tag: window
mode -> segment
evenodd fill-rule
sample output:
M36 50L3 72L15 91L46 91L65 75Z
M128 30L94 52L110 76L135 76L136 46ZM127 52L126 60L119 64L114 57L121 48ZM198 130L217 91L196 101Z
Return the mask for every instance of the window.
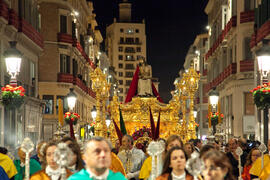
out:
M43 95L43 99L45 103L45 104L44 114L53 114L54 110L54 106L53 101L54 103L53 99L53 95Z
M119 60L123 60L123 55L120 55L118 56Z
M138 44L139 44L139 38L135 38L135 43Z
M70 73L70 56L68 56L64 54L60 54L60 73Z
M135 49L132 47L126 47L125 49L125 53L135 53Z
M245 106L244 111L245 109L245 115L254 115L255 113L254 108L253 97L252 93L247 92L245 93L244 94Z
M30 82L32 82L32 86L35 86L35 72L36 72L35 68L35 64L31 61L30 62Z
M123 85L123 80L119 80L119 84L122 85Z
M141 47L137 47L136 50L137 52L141 52Z
M120 93L123 93L123 88L119 88Z
M73 75L74 77L77 76L78 70L78 64L76 60L74 59L73 59L72 63L73 69L72 67L73 71Z
M139 29L136 29L136 33L139 33Z
M133 72L126 72L125 75L127 77L133 77Z
M134 30L132 29L127 29L126 32L128 34L133 34L134 32Z
M73 20L72 23L72 38L76 38L76 24Z
M126 88L126 93L128 93L129 88Z
M123 68L123 64L121 63L119 63L118 67L121 68Z
M124 32L123 28L120 28L120 32L123 33Z
M133 60L133 56L129 55L126 55L126 60L129 61L133 61L134 59Z
M123 52L123 47L121 45L118 49L119 52Z
M123 44L124 42L124 38L122 37L120 37L120 43Z
M142 57L140 55L137 55L137 60L138 60Z
M119 72L119 77L122 77L123 76L123 72Z
M59 109L58 108L59 106L58 99L61 99L62 101L63 110L63 114L66 114L64 113L68 112L68 104L67 97L65 96L57 96L56 103L56 113L58 114Z
M245 60L249 60L253 59L251 49L250 48L250 44L251 38L248 37L244 39L244 44L245 42L244 46L245 54Z
M67 33L67 16L61 15L60 16L60 33Z
M130 85L132 81L133 80L126 80L126 85L129 86L130 86Z
M126 43L129 44L133 44L134 42L134 38L126 38Z
M132 69L130 70L134 69L134 65L132 64L126 64L125 68L128 69Z

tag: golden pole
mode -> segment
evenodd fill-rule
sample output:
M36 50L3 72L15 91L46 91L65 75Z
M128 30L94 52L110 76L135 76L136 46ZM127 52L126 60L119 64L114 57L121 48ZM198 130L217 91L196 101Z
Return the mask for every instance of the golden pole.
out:
M197 92L198 86L198 82L200 78L200 75L192 68L190 68L187 73L184 74L187 80L187 84L186 85L189 95L190 101L190 105L189 120L188 131L189 137L194 139L197 138L196 135L196 129L195 124L194 111L193 113L194 107L194 97L196 90Z
M92 82L92 88L93 90L96 94L96 100L97 114L96 119L95 136L107 137L107 131L105 119L106 118L105 113L106 115L106 107L105 109L106 104L106 100L109 96L110 83L107 82L107 79L105 74L103 74L103 73L99 67L97 67L94 71L90 73L90 77ZM102 109L102 115L101 112L101 107Z

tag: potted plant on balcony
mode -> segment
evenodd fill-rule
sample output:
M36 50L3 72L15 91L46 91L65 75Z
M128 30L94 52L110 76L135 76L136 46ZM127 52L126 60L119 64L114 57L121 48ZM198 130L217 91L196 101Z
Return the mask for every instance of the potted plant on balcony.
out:
M253 98L254 102L258 108L262 110L266 108L270 108L270 82L261 86L258 86L251 91L253 94Z
M2 96L2 101L1 101L4 106L9 109L19 108L23 103L24 102L24 98L25 94L24 95L25 90L22 86L14 87L13 87L9 85L4 86L6 87L2 87L2 91L1 98Z

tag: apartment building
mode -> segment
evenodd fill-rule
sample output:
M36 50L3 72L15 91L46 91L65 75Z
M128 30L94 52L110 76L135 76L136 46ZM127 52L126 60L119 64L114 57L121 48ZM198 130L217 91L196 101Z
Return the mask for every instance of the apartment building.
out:
M131 14L131 3L125 0L119 4L119 18L117 21L115 18L113 23L107 27L106 32L106 47L109 59L112 67L114 67L116 73L116 77L118 81L118 87L119 93L118 95L120 103L124 101L133 77L136 68L139 63L138 61L142 55L147 60L146 53L146 40L145 25L144 21L138 22L132 21Z
M254 17L255 15L254 24L254 32L253 32L250 45L252 49L253 54L256 55L256 51L260 51L263 46L269 46L269 41L268 44L266 43L261 42L264 40L269 40L270 38L270 20L269 22L270 15L269 2L266 0L262 0L260 1L256 1L255 10ZM268 110L261 111L256 108L255 110L256 118L256 137L261 141L267 144L268 140L270 136L269 127L269 114ZM255 70L254 83L255 81L254 87L261 84L261 82L269 82L269 72L266 72L260 73L258 65L258 63L255 63Z
M43 114L43 123L42 125L43 139L46 140L53 138L53 135L56 130L58 123L58 100L59 98L63 100L64 113L68 111L68 106L66 96L69 92L70 88L74 88L74 91L77 95L76 105L73 111L79 114L81 117L79 122L75 129L78 135L83 137L85 136L83 132L87 133L87 122L92 121L91 110L95 102L95 93L92 91L91 86L89 73L95 69L96 65L96 60L100 55L99 50L100 44L103 40L100 32L98 29L93 10L93 4L84 0L68 0L64 1L58 0L39 0L39 9L41 17L41 33L44 39L44 51L39 61L39 96L46 104ZM65 132L68 132L68 127Z
M223 122L226 128L226 133L227 137L234 136L242 136L247 137L255 134L255 110L252 97L250 91L254 86L254 56L251 51L250 44L254 26L254 16L255 0L251 0L247 1L243 0L223 0L217 1L213 0L209 0L204 12L208 15L209 35L209 48L205 56L205 61L207 64L207 84L204 88L206 94L213 88L216 87L219 92L220 96L221 112L225 115Z
M40 132L42 120L42 107L43 103L38 99L38 74L39 76L38 68L39 58L43 50L43 40L41 34L39 33L40 29L40 23L39 19L38 6L36 0L0 0L0 62L1 64L0 69L0 82L2 87L10 83L10 75L7 73L5 61L3 55L6 49L10 48L9 42L14 41L18 42L16 48L23 54L22 58L20 71L17 77L17 82L18 86L23 86L26 91L25 94L24 104L20 108L14 109L8 109L1 104L0 105L0 144L12 151L19 145L20 145L25 137L30 137L34 143L40 140L41 136Z

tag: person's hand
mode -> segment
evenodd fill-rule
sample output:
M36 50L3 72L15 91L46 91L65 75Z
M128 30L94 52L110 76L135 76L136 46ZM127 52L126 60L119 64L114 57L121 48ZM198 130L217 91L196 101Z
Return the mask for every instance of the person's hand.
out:
M136 175L133 173L128 173L127 175L127 179L130 179L134 177Z

